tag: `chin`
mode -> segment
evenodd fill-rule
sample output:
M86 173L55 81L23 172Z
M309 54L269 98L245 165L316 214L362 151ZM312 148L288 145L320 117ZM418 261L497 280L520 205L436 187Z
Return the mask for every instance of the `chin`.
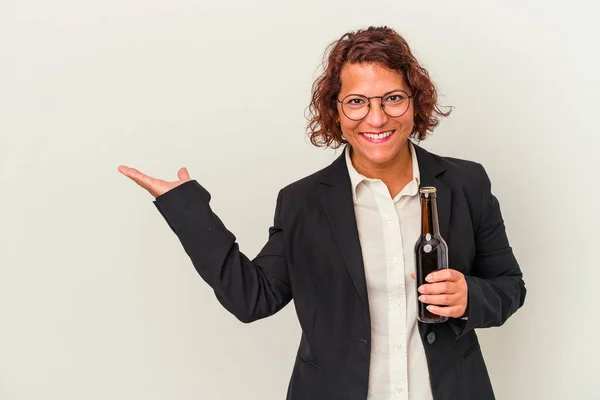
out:
M390 156L386 156L370 157L368 158L371 163L376 164L380 164L382 165L387 164L393 161L394 159L394 155L388 155Z
M368 151L362 152L362 158L371 163L376 164L385 164L391 162L398 154L400 150L394 149L383 149L379 150L373 151Z
M392 140L387 143L381 144L368 144L365 146L363 142L361 148L363 150L364 154L369 156L369 158L386 159L384 158L392 159L402 151L404 150L406 145L408 145L408 142L404 140L396 140L400 138L392 138Z

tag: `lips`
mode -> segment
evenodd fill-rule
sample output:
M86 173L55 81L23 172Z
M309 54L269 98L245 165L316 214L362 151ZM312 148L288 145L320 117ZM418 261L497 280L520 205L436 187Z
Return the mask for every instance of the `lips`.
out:
M360 136L367 141L371 143L382 143L388 140L395 132L395 130L389 130L391 131L378 132L378 133L374 132L370 132L360 133Z

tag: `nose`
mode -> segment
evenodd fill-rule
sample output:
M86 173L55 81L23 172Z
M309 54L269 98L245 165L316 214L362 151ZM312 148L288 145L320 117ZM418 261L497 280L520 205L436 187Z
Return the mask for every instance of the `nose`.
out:
M367 123L374 127L379 127L384 125L388 120L388 116L384 111L380 103L371 101L371 105L369 110L365 119Z

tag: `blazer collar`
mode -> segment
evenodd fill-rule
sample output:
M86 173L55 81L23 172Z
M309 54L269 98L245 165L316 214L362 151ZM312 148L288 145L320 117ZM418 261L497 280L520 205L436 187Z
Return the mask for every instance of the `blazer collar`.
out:
M429 175L429 180L431 181L446 171L442 164L438 160L439 156L433 154L416 144L412 142L413 148L416 152L419 168L419 172L421 176L421 182L425 177L425 175ZM344 184L346 179L350 184L346 163L345 154L346 148L345 146L341 155L328 167L324 169L319 180L322 183L328 186L333 186L341 183ZM420 186L426 186L422 181Z
M352 194L352 187L346 163L345 150L329 167L323 170L319 182L329 188L325 190L322 199L322 204L339 249L358 293L368 311L368 299L364 267L357 227ZM445 169L435 156L419 146L414 144L419 167L420 179L420 186L434 186L437 190L439 223L441 236L448 242L451 198L452 193L450 187L440 180L440 176L444 173Z

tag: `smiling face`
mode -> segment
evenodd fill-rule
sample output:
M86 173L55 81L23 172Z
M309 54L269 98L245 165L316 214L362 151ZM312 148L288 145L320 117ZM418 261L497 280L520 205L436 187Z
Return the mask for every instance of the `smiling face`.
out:
M414 119L413 99L404 99L411 102L404 114L398 117L389 117L381 107L381 98L373 98L368 113L363 119L355 121L344 114L341 103L337 103L340 127L346 139L352 147L352 163L358 171L379 171L396 167L405 163L410 156L408 145L408 139L413 131ZM351 94L359 94L367 97L382 96L395 91L403 91L409 95L413 95L400 72L387 69L384 65L376 63L345 64L341 72L341 87L338 99L341 100ZM385 101L396 102L397 98L393 97Z

